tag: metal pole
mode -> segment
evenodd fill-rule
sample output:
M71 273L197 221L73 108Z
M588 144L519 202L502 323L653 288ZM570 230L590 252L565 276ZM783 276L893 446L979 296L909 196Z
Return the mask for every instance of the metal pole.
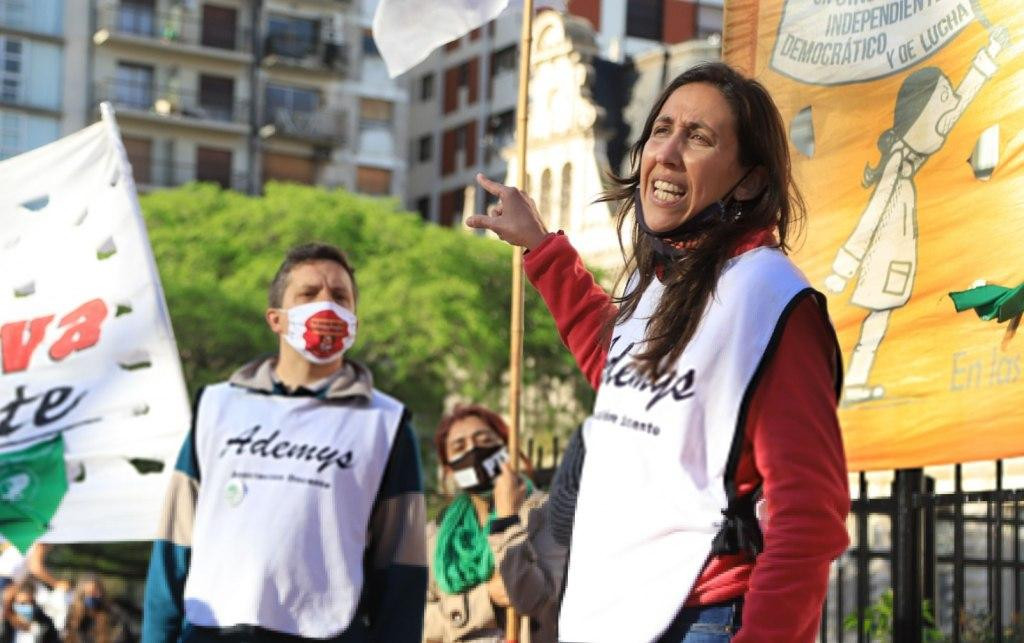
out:
M893 581L894 589L893 640L903 643L920 643L922 639L923 558L923 522L919 505L924 486L923 469L897 469L893 487L894 504L893 527L894 536L893 549Z
M260 68L263 54L261 33L262 19L262 0L254 0L252 5L250 18L251 24L249 36L252 51L249 66L249 113L248 160L247 164L248 176L248 182L247 189L250 194L256 195L262 193L262 184L261 143L259 134L260 126Z
M510 330L510 371L509 414L510 424L509 447L511 468L514 473L519 472L519 440L523 345L524 294L523 289L523 249L514 245L512 264L512 292ZM526 167L528 134L528 99L530 63L532 44L533 0L524 0L520 48L517 103L517 157L518 161L517 186L522 190L526 184L527 171ZM507 643L519 643L519 619L513 607L507 609L506 630Z
M864 625L869 598L869 546L868 539L869 527L868 523L869 515L868 486L865 472L861 472L859 476L859 489L860 509L856 514L857 530L856 580L857 598L857 643L868 643L864 631Z
M1003 460L996 460L996 492L994 534L994 562L992 578L993 585L993 619L995 631L995 643L1003 643L1003 557Z
M953 595L952 618L953 623L952 638L952 643L961 643L961 620L965 599L965 540L963 507L964 501L962 485L962 465L956 464L954 472L955 479L954 500L954 516L953 520L954 528L953 557Z
M929 601L932 609L932 616L935 626L938 622L937 580L936 518L936 506L934 501L935 491L935 480L931 477L924 477L924 487L926 492L927 502L922 501L920 508L923 525L923 549L922 553L923 569L923 595L923 600Z

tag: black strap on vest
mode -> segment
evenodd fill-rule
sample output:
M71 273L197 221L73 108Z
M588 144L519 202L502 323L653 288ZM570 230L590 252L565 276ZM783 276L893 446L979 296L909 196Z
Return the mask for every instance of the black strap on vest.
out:
M752 560L763 550L763 536L756 514L756 505L764 496L761 483L749 494L738 496L735 479L744 440L750 404L762 376L778 346L787 320L796 306L808 296L814 297L824 312L825 297L811 288L805 288L793 297L782 312L762 357L744 394L725 472L724 481L728 507L723 511L724 521L712 544L711 555L733 555L745 552ZM837 390L841 383L841 357L837 373Z
M722 511L724 522L712 543L711 554L716 556L746 553L752 560L763 551L763 536L756 514L756 505L763 496L763 486L759 484L752 493L742 496L732 495L728 501L728 507ZM735 471L727 472L734 479ZM730 488L735 489L734 483Z

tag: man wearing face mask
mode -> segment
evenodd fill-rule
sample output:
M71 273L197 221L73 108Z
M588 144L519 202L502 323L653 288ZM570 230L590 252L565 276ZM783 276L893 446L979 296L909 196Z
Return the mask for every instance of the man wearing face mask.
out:
M426 583L425 512L417 444L409 415L401 403L374 389L370 370L344 356L357 337L357 289L352 267L342 252L326 244L306 244L290 250L270 286L266 322L279 339L278 354L243 365L228 381L206 387L197 399L192 428L177 462L147 580L143 634L145 643L220 641L224 642L327 640L343 643L420 641Z

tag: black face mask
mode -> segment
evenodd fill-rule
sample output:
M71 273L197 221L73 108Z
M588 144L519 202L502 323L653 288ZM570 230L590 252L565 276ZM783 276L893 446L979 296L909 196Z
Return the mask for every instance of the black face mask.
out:
M659 260L666 262L676 260L682 255L682 251L671 244L693 239L721 223L729 220L729 211L736 202L732 192L750 175L754 168L752 166L727 192L723 198L710 204L671 230L660 232L654 231L647 225L640 197L640 187L634 193L634 208L638 227L649 237L654 251Z
M508 460L508 450L503 444L487 447L475 447L450 463L455 481L462 490L469 493L481 493L493 489L493 481L501 473L501 465Z

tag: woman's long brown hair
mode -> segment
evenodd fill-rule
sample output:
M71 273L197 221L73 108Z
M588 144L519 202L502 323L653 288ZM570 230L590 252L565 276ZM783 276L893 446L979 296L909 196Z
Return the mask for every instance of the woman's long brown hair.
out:
M112 643L115 637L108 608L93 612L90 632L85 632L85 620L87 612L83 597L83 589L85 585L91 583L99 586L105 599L106 595L102 582L99 577L93 574L84 574L78 581L72 602L69 607L64 638L65 643L80 643L84 640L90 640L94 643Z
M744 168L764 167L767 184L757 197L737 204L742 212L738 217L729 216L704 231L684 256L665 267L663 276L664 292L656 310L648 322L645 347L635 358L638 369L653 381L658 381L678 358L695 334L726 263L742 240L757 231L775 229L779 247L788 251L792 228L806 216L804 202L792 178L791 163L784 125L777 107L766 89L756 81L745 77L724 63L703 63L680 74L666 87L650 111L640 138L629 151L631 173L626 177L611 176L616 185L600 195L599 202L618 202L616 219L620 243L626 222L634 212L634 199L640 186L640 160L656 119L669 96L680 87L692 83L707 83L717 88L731 107L735 123L740 165ZM636 275L627 291L617 300L619 310L612 323L620 323L633 315L644 292L656 276L656 257L649 236L641 231L634 217L632 224L633 252L628 256L622 246L626 265L623 276Z

